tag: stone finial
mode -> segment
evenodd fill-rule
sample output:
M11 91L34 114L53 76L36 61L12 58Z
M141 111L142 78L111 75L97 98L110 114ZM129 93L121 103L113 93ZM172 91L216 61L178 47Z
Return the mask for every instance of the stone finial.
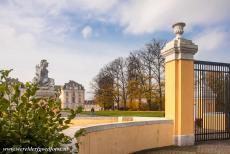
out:
M190 40L183 38L182 37L183 32L184 32L183 28L185 27L185 23L181 22L178 22L172 26L173 28L174 33L176 34L176 38L166 44L164 48L161 51L162 56L164 56L166 62L174 60L186 59L187 60L192 60L194 59L194 55L198 50L198 46L195 44Z
M182 34L183 34L184 30L183 30L186 24L183 22L180 22L176 23L172 26L173 30L173 31L176 35L176 38L181 38Z

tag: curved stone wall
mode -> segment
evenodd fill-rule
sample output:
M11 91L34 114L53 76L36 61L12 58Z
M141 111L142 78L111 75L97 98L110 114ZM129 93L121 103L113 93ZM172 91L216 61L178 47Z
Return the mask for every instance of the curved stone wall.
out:
M125 154L143 150L148 149L167 146L173 145L173 121L162 118L149 118L145 119L141 118L136 119L141 121L126 122L120 123L104 124L95 126L85 127L86 135L80 138L80 149L79 153L82 154Z

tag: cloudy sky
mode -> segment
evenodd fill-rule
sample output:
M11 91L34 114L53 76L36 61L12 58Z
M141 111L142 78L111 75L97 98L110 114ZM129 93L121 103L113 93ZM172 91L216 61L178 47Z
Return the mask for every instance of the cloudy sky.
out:
M31 81L35 73L35 65L39 63L41 59L47 59L49 63L49 76L55 79L56 84L63 84L69 80L74 80L84 85L87 91L90 91L90 82L102 66L117 57L122 56L127 56L130 51L141 48L153 38L171 40L174 36L172 33L171 25L176 22L183 21L187 24L185 31L184 37L191 39L199 46L199 52L195 59L204 60L226 62L230 62L230 0L0 0L0 69L14 69L12 75L22 81ZM89 99L89 92L87 96Z

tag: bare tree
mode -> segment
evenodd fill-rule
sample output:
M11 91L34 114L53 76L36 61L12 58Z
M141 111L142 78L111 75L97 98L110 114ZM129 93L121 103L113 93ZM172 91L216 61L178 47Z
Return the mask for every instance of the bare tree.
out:
M163 108L163 96L162 81L164 77L164 59L161 55L160 52L163 47L165 44L165 42L164 41L160 41L153 39L150 43L146 44L145 48L139 53L139 56L143 66L145 72L146 78L146 89L145 94L146 92L147 103L149 104L149 108L151 108L152 100L153 102L154 97L156 97L155 94L159 95L159 99L160 109L161 111Z
M147 49L148 50L144 49L140 52L139 53L139 57L141 61L142 66L143 64L143 69L145 76L145 87L146 85L145 92L144 91L145 95L145 96L147 100L148 106L149 104L149 109L151 109L151 105L153 98L153 94L152 81L153 75L152 77L153 63L154 58L153 58L151 50Z
M113 77L114 81L114 93L113 98L114 96L114 100L116 103L116 105L119 110L120 106L120 102L121 98L120 89L120 75L119 66L117 61L116 59L114 60L110 63L109 64L107 67L107 70L112 77Z
M133 99L138 99L139 104L138 102L139 110L141 105L143 96L144 96L143 93L145 91L145 87L144 74L142 65L140 59L139 61L138 52L140 51L134 51L136 52L131 52L128 58L127 57L128 69L128 91L130 102L131 104Z
M165 64L165 60L163 56L161 55L161 51L164 46L166 42L167 41L159 41L155 39L153 39L151 43L146 44L146 47L147 51L151 53L152 55L152 74L153 79L156 81L157 85L155 89L154 89L157 93L159 97L160 110L163 110L163 92L164 82L162 82L164 79L164 75L165 67L164 69Z
M132 104L132 101L138 99L139 105L139 109L143 99L146 99L149 107L149 109L158 109L163 110L164 108L163 103L164 105L164 59L161 55L160 52L164 45L165 45L165 41L153 40L147 44L146 44L145 48L130 53L127 59L120 57L114 60L104 67L99 73L94 82L95 95L100 95L104 89L106 95L101 95L102 97L110 96L106 98L106 100L109 102L113 101L113 110L116 102L117 109L121 109L121 103L123 103L125 109L127 109L127 103L128 99ZM160 105L156 107L158 108L152 106L153 102ZM108 101L109 98L111 101Z
M114 70L115 69L117 70L115 71L117 76L116 77L116 85L118 89L118 95L121 96L122 103L124 104L124 108L126 111L127 107L127 94L128 96L127 89L128 82L127 73L127 63L125 59L121 57L120 57L116 59L111 63L111 64Z
M118 58L114 60L110 63L104 67L104 72L113 79L113 98L116 103L118 109L122 108L121 107L121 103L123 103L124 107L124 109L127 109L127 94L128 96L127 89L127 81L128 83L127 76L127 64L125 59L121 57Z

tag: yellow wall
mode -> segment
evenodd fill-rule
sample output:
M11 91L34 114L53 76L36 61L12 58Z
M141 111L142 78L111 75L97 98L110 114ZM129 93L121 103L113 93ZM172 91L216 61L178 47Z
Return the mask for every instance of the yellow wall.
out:
M203 120L203 128L205 129L209 129L217 131L225 131L226 128L225 123L225 113L218 113L220 114L214 113L207 113L202 115L204 116Z
M175 121L175 125L174 127L175 131L175 135L193 134L194 132L194 117L193 119L194 113L194 70L193 61L191 60L173 60L175 61L170 61L166 63L165 68L165 102L165 114L166 118L169 118L174 120Z
M168 146L173 144L173 123L160 123L158 124L153 124L137 126L133 126L118 128L109 129L105 130L97 131L88 133L80 138L80 149L79 153L82 154L126 154L137 151L159 147Z
M203 118L203 114L202 113L216 112L216 108L215 105L216 107L215 101L214 103L212 99L197 99L196 101L195 99L196 105L196 110L197 110L196 114L196 118L200 118L201 119Z
M165 69L165 117L168 118L173 119L174 121L176 114L175 116L176 109L175 111L176 93L176 74L176 61L171 61L167 63L166 62Z

